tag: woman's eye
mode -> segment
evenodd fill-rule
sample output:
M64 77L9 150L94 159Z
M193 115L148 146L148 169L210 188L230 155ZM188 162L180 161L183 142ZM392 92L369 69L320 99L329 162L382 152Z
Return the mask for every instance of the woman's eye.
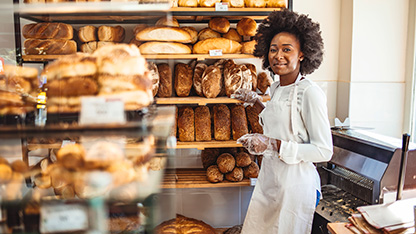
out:
M284 48L283 51L286 52L290 52L292 50L289 48Z
M273 53L277 52L277 50L275 49L270 49L270 52Z

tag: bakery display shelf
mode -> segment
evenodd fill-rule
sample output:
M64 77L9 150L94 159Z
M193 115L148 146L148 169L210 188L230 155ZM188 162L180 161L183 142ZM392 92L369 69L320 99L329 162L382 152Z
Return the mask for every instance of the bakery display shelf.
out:
M164 178L161 184L162 188L209 188L218 187L216 188L225 187L233 187L250 186L250 179L244 179L239 182L232 182L225 180L221 182L217 183L212 183L207 180L206 175L206 170L202 168L193 168L185 169L181 168L179 169L167 169L165 172Z
M206 148L227 148L242 147L242 145L237 143L236 141L218 141L212 140L214 141L210 141L198 142L197 141L191 142L182 142L178 141L175 148L178 149L195 149L202 150Z
M227 104L238 103L242 103L242 102L236 99L225 97L209 98L194 96L191 96L187 97L175 97L163 98L157 97L156 99L156 103L159 104L196 104L200 105L213 104ZM263 97L263 101L267 101L271 99L269 95L265 95L261 97Z

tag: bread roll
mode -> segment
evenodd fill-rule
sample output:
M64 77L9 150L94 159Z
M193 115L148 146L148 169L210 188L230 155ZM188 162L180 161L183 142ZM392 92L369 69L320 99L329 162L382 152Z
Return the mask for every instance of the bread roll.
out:
M258 78L257 88L264 94L266 93L267 89L273 82L272 78L265 72L260 72L262 73L259 73L257 78Z
M148 62L148 68L152 78L152 90L153 96L156 96L157 93L159 88L159 80L160 80L159 76L159 72L157 66L154 62Z
M194 44L197 42L198 38L198 31L193 27L183 27L181 28L185 30L190 34L191 38L191 42L189 43Z
M23 26L22 30L22 34L24 38L29 39L29 38L36 39L66 39L68 40L73 38L73 29L71 25L63 23L41 22L43 23L37 23L27 24Z
M230 23L227 18L223 17L215 17L210 19L208 25L211 29L220 33L226 33L229 31L230 27Z
M239 182L243 180L244 176L243 169L239 167L235 167L232 171L226 174L225 176L228 181L235 182Z
M251 162L250 165L244 168L243 167L244 177L249 178L257 178L259 173L259 167L255 162Z
M224 177L223 173L221 173L217 165L213 165L207 168L207 180L212 183L216 183L221 182L223 181Z
M241 151L242 152L238 152L235 156L236 162L236 166L242 168L250 165L252 161L249 155L245 152Z
M257 29L257 24L254 19L250 18L243 18L238 22L236 27L239 34L243 36L252 36L256 35Z
M89 25L79 28L78 33L78 37L80 41L86 43L86 42L97 41L97 29L96 27L91 25Z
M198 96L204 96L204 94L202 88L202 81L204 72L208 66L204 63L200 62L195 65L195 67L193 77L193 86L195 91Z
M246 7L260 8L264 8L266 5L266 1L264 0L244 0L245 6Z
M232 28L222 36L225 38L239 42L242 42L242 36L238 33L236 29Z
M175 17L163 17L159 19L158 19L156 23L154 24L157 26L162 26L175 27L179 27L179 23Z
M194 141L195 139L194 124L194 110L190 107L186 106L188 107L180 107L178 110L178 129L179 141Z
M59 150L56 156L57 156L57 160L66 168L70 170L75 170L81 168L83 165L85 157L85 150L82 145L78 144L67 144Z
M181 7L197 7L198 5L198 0L178 0L178 6Z
M228 107L226 105L222 104L218 104L213 107L214 135L215 140L225 141L226 140L230 140L231 131L230 130L231 122L230 115L230 111Z
M231 110L231 118L232 128L233 140L236 140L242 136L248 133L248 127L245 109L243 105L232 105Z
M116 25L118 26L109 26L103 25L98 28L98 39L101 41L120 42L121 42L124 40L125 36L125 30L122 26Z
M205 70L202 77L202 81L201 85L202 87L202 91L205 97L210 98L215 98L220 93L222 86L223 81L222 80L222 76L221 71L217 66L213 65L211 65Z
M186 43L190 43L194 40L193 39L189 33L184 29L177 27L157 26L153 26L155 27L148 27L138 32L135 36L137 40L142 41L163 41Z
M92 41L87 43L82 44L80 50L82 51L80 52L86 53L90 53L90 54L94 52L97 48L97 43L96 41Z
M242 47L241 49L241 53L246 54L253 54L255 50L255 46L257 45L257 41L255 40L250 40L252 41L243 42L241 43Z
M24 42L24 49L26 54L29 55L58 55L71 54L76 53L77 49L77 45L75 41L71 40L63 39L26 39Z
M206 169L210 166L212 165L216 165L218 156L220 155L220 150L217 148L205 148L205 149L201 151L201 159L203 168Z
M286 0L268 0L267 3L267 7L272 8L285 8L286 6Z
M157 65L157 67L159 74L159 87L157 95L159 97L171 97L172 95L172 73L171 69L167 63L161 63Z
M240 8L244 7L244 0L222 0L222 2L227 2L229 6L229 7L236 8Z
M259 133L263 134L263 129L259 122L259 112L260 114L261 110L258 111L255 107L249 106L247 106L246 111L246 113L249 125L250 125L251 133Z
M191 54L192 51L190 47L186 45L181 43L169 42L146 42L139 46L140 52L143 54Z
M232 171L235 167L235 159L231 154L227 153L223 153L218 157L217 162L218 167L222 174L223 173L228 173Z
M200 41L211 38L220 38L221 36L221 34L215 31L208 27L203 29L198 32L198 40Z
M179 63L175 65L175 72L174 70L175 76L175 81L174 85L177 96L182 97L184 97L189 96L193 83L193 72L191 67L187 64L181 63Z
M211 140L211 117L209 108L206 106L199 106L195 108L195 140L198 141L207 141Z
M256 91L257 89L257 70L255 65L250 63L245 63L247 64L243 64L251 71L252 85L252 91Z
M221 52L224 54L236 53L240 53L241 51L241 44L233 40L232 40L225 38L209 38L211 39L207 39L200 41L199 41L194 45L193 49L193 53L198 54L208 54L210 50L215 50L219 49L223 51Z
M220 0L200 0L200 4L198 4L202 7L215 7L216 2L217 3L219 3L222 1Z

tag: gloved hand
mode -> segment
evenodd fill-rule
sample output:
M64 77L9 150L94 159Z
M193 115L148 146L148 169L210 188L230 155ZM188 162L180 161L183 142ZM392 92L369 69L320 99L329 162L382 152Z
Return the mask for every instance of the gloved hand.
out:
M260 155L264 154L267 150L271 150L278 151L280 146L280 141L275 139L270 138L262 134L256 133L252 134L248 134L244 135L237 140L237 143L241 144L248 150L250 154L255 155Z
M241 88L237 90L229 97L237 99L246 103L250 105L254 105L254 103L258 100L262 101L262 97L255 92L251 90Z

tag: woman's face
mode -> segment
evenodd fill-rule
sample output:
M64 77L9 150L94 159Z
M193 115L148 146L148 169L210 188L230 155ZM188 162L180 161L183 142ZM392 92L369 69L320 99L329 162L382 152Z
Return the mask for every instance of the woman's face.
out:
M303 59L303 54L300 50L300 44L298 39L292 33L282 32L275 35L272 40L270 46L268 57L270 66L273 72L279 75L282 83L282 78L287 80L288 82L293 83L296 79L299 73L300 69L300 63Z

